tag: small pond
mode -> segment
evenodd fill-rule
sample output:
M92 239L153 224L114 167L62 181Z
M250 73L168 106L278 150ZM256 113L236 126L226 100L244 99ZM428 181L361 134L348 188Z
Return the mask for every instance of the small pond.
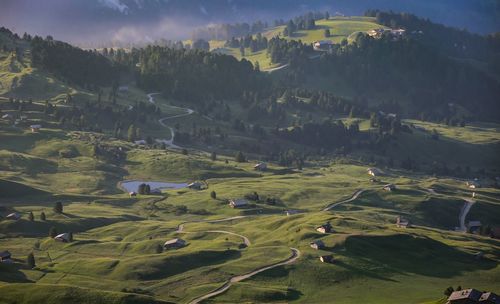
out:
M178 189L187 187L188 183L174 183L166 182L148 181L133 180L129 181L124 181L120 183L120 187L124 190L128 192L137 192L138 190L139 185L143 183L147 184L150 186L151 190L158 189L162 190L165 189Z

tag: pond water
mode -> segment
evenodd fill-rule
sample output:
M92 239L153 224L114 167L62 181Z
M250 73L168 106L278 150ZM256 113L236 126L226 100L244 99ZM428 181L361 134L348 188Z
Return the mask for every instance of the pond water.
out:
M167 182L147 181L133 180L131 181L124 181L120 183L121 188L128 192L137 192L138 190L139 185L143 183L147 184L150 186L151 190L158 189L162 190L163 189L178 189L187 187L188 183L173 183Z

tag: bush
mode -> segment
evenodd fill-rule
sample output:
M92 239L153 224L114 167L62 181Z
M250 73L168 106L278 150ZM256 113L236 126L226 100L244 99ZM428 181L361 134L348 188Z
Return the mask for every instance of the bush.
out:
M217 196L215 191L212 191L210 195L210 196L212 199L216 199Z
M246 162L246 156L240 151L238 151L235 156L235 161L240 163L245 162Z
M56 235L57 237L58 232L57 234L57 229L55 227L51 227L49 231L49 237L54 238Z
M62 202L56 202L56 203L53 210L54 210L54 212L59 214L63 213L63 206Z
M252 192L254 193L246 194L244 197L245 199L253 201L259 201L259 196L257 192Z
M34 268L36 266L35 259L33 253L29 253L27 259L27 264L30 269Z

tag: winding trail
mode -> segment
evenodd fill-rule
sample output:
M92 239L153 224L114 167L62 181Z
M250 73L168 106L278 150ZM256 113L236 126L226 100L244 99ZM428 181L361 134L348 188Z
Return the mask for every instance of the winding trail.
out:
M359 189L361 190L357 190L350 198L339 202L333 203L324 208L322 211L328 211L339 205L350 202L358 198L359 195L368 190L364 189Z
M198 221L194 221L184 222L182 223L177 226L176 233L197 233L195 232L185 232L184 230L185 224L192 223L215 223L234 220L239 219L245 218L248 216L236 216L232 217L215 220L204 221L202 220ZM215 233L219 233L233 235L242 238L246 246L250 246L251 244L250 240L245 236L233 232L222 230L210 230L206 231L201 231L199 232Z
M199 303L204 300L211 298L223 293L230 288L232 284L252 277L261 272L274 268L281 266L290 264L294 262L299 258L301 254L300 250L290 247L291 253L290 257L286 259L279 262L264 266L258 268L252 271L245 274L233 276L229 279L220 287L216 289L189 302L191 304L195 304ZM203 221L205 220L183 222L177 226L176 233L195 233L197 232L188 232L184 231L185 225L189 223L198 223L202 222L209 223L216 223L251 217L249 216L236 216L232 217L222 219ZM203 232L214 233L219 233L233 235L242 238L246 246L250 246L251 242L246 236L223 230L208 230Z
M295 248L290 248L292 252L291 256L285 260L270 265L264 266L246 274L234 276L229 279L225 284L209 293L195 299L188 303L193 304L197 304L204 300L214 297L223 293L234 283L242 281L256 275L257 274L267 270L281 266L290 264L294 262L299 258L301 254L299 250Z
M465 201L464 205L461 210L459 215L460 231L466 232L467 230L467 226L466 228L465 221L466 217L475 201L471 199L464 199Z
M167 146L173 149L181 149L181 147L174 144L175 132L174 128L167 126L164 122L167 120L178 118L190 115L194 113L194 110L187 108L185 108L174 106L169 105L169 107L184 110L187 112L185 113L161 118L157 121L163 126L169 129L171 134L171 138L167 140L168 139L156 139L156 142L160 143L164 143ZM161 93L149 93L148 95L147 93L148 100L149 102L154 104L155 103L153 95L157 95Z

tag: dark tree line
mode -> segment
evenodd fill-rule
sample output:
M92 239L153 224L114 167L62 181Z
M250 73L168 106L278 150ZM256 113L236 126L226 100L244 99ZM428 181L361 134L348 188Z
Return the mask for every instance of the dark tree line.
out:
M298 143L304 145L329 149L334 149L343 147L346 148L350 146L351 136L355 136L359 131L359 129L352 127L347 127L340 121L326 120L321 123L316 123L312 122L290 128L280 129L277 132L278 135L284 138Z
M410 100L409 115L420 118L421 113L431 119L440 121L444 118L453 119L453 104L458 104L483 117L494 119L499 116L500 108L496 101L500 93L500 84L496 79L477 69L447 57L414 39L410 38L394 41L387 36L380 39L374 39L366 35L359 34L354 44L344 45L334 45L332 52L322 55L320 59L307 61L305 65L299 61L290 67L309 75L318 75L324 77L335 77L354 90L363 92L373 96L388 95L400 99Z
M385 12L376 10L370 10L365 13L366 16L376 17L378 23L394 28L403 28L416 39L427 45L439 50L444 54L454 57L471 58L486 61L490 61L499 55L500 49L499 45L500 41L500 37L496 34L485 36L468 32L467 30L454 28L432 22L428 19L421 18L412 14L406 13Z
M137 82L140 87L146 90L153 90L162 91L165 95L187 101L196 102L235 98L241 96L242 92L246 90L262 91L271 86L267 80L267 76L255 70L252 64L246 60L239 61L232 56L206 52L198 50L177 50L155 46L149 46L143 49L137 50L139 59L140 70L137 76Z
M35 67L42 68L72 83L83 86L104 86L111 85L112 81L116 79L118 75L118 70L109 59L94 51L86 51L66 43L54 40L49 35L46 39L36 36L31 39L31 48L32 62Z
M252 35L247 35L239 39L234 37L233 36L230 40L226 41L225 45L226 47L237 48L250 48L251 52L256 52L267 48L268 46L268 39L265 37L260 33L259 33L255 35L255 39Z

